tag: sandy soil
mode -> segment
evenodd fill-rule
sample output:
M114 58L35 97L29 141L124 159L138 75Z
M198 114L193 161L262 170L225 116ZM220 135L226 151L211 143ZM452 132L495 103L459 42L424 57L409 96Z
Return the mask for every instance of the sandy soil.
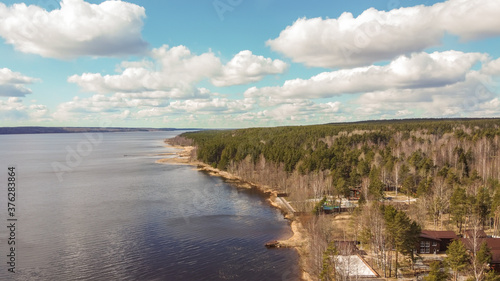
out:
M309 254L308 251L309 240L307 237L307 232L299 221L296 219L291 221L291 228L293 233L292 237L291 237L286 240L278 240L280 247L290 247L296 249L300 257L299 261L299 265L302 270L302 280L310 281L314 280L309 274L306 269L306 260Z
M189 165L191 164L190 159L191 153L194 148L193 146L188 146L184 147L180 146L175 146L167 145L167 147L172 147L177 149L180 150L176 152L166 153L159 154L159 156L172 156L170 157L157 160L156 163L165 164L180 164Z

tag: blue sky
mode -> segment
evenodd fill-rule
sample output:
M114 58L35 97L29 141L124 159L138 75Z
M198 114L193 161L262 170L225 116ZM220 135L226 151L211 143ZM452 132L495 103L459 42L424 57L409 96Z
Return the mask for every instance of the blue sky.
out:
M500 72L500 2L487 0L450 0L446 1L382 0L353 1L243 0L174 1L162 0L131 1L35 0L33 1L0 1L0 126L99 126L103 124L130 127L185 127L226 128L313 124L380 119L436 117L498 117L500 113L498 80Z

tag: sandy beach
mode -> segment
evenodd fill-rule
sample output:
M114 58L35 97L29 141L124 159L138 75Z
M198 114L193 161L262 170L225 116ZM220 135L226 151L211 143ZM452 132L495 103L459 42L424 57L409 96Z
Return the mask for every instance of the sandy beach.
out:
M186 165L192 165L196 170L206 172L213 176L218 176L223 178L232 184L242 188L255 188L268 195L269 195L268 201L270 205L281 210L285 218L286 218L290 221L290 225L293 235L285 240L278 240L278 247L292 248L296 249L300 257L300 266L302 273L302 279L307 281L312 279L305 269L305 258L307 254L307 245L308 241L306 232L299 220L283 205L277 199L277 192L268 186L264 186L247 181L239 177L225 171L222 171L209 165L199 161L191 159L192 150L196 147L190 146L184 146L172 145L165 141L166 147L178 149L178 151L159 155L164 156L168 156L170 157L157 160L156 163L163 164Z
M191 153L194 148L193 146L177 146L171 145L166 143L167 148L168 147L177 149L178 151L174 152L166 153L159 154L159 156L170 156L170 157L157 160L156 163L163 164L178 164L191 165L190 159Z

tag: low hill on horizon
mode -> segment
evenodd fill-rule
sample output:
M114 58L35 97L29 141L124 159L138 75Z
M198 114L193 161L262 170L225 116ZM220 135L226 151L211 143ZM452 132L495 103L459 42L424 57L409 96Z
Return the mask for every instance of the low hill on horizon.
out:
M52 127L30 126L24 126L22 127L0 127L0 134L37 134L60 133L73 133L96 132L124 132L147 131L164 131L185 130L189 129L167 128L137 128L115 127Z

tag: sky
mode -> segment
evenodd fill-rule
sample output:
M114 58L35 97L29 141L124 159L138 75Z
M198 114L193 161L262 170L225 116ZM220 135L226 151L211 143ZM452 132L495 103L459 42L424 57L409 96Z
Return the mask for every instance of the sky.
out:
M500 112L500 0L355 0L351 1L319 0L153 0L131 1L37 0L30 1L3 0L0 4L0 126L83 126L207 128L236 128L319 124L384 119L473 117L500 117Z

